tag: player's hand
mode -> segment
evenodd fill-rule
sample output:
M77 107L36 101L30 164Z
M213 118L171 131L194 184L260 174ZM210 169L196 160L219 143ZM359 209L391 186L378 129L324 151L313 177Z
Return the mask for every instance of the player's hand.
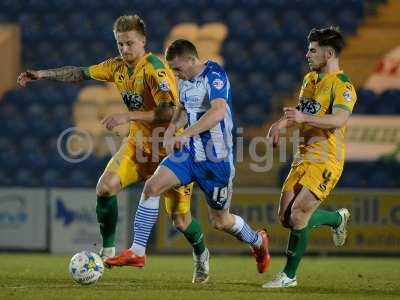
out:
M295 108L293 107L286 107L283 109L285 117L286 118L288 122L294 122L300 124L304 123L306 120L306 115Z
M115 113L117 114L112 114L105 117L101 122L108 130L111 130L117 126L127 123L131 120L130 119L129 113Z
M20 86L25 87L28 82L40 79L39 75L39 71L29 70L27 70L19 75L17 79L17 82Z
M277 123L274 123L270 128L267 135L268 139L272 139L273 148L274 147L276 147L278 145L280 136L280 131L279 127Z
M179 136L174 136L171 138L165 141L165 148L168 154L174 153L177 150L181 150L184 144L185 145L188 141L188 137L184 136L185 135L181 135Z
M163 143L163 147L166 148L167 148L167 142L173 138L176 130L176 127L173 125L169 125L167 129L164 134Z

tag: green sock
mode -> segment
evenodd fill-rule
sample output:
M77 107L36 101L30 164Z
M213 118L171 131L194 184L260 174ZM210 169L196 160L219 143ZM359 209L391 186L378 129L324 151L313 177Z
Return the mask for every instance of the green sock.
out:
M118 217L118 210L117 197L113 196L107 197L97 196L97 204L96 208L97 220L100 225L100 231L103 241L103 247L115 247L115 236Z
M328 225L334 228L335 228L340 225L341 219L341 218L340 214L336 211L329 211L320 209L316 209L315 211L310 218L309 222L308 223L309 227L312 228L317 227L323 225Z
M289 278L294 278L296 274L297 269L302 258L308 243L309 235L309 231L308 226L304 228L299 230L293 229L290 231L289 238L288 246L286 256L287 254L287 260L286 265L283 271Z
M189 225L186 230L182 232L191 245L192 245L195 255L201 255L204 251L205 250L204 237L200 223L194 218L192 218L192 222Z

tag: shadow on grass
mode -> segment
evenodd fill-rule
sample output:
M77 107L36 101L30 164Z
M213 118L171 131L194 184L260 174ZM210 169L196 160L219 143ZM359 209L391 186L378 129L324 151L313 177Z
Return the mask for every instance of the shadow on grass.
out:
M345 288L319 287L308 286L283 289L263 289L260 284L256 283L242 282L208 282L207 284L197 285L185 282L184 283L165 279L161 281L143 280L144 279L136 280L130 279L123 283L119 280L113 280L100 283L99 288L106 290L138 290L142 291L146 289L148 290L165 292L170 291L196 291L223 292L245 294L253 293L258 294L264 294L268 293L275 294L303 294L346 295L392 296L400 296L400 289L396 288L390 290L366 288Z
M195 285L190 282L186 282L163 278L163 280L147 278L133 279L109 278L94 285L84 286L79 285L70 280L63 279L37 278L30 278L32 279L16 282L8 282L6 288L12 289L29 288L30 290L39 289L43 290L50 289L94 289L98 291L133 292L162 292L185 291L189 292L198 291L214 293L214 292L225 293L252 294L261 294L288 295L292 294L309 295L315 294L328 295L348 295L361 296L365 295L372 296L400 296L400 288L390 289L392 290L382 289L376 289L363 287L361 288L340 288L317 286L302 286L294 288L280 289L263 289L259 283L254 283L242 281L211 281L206 284L199 285Z

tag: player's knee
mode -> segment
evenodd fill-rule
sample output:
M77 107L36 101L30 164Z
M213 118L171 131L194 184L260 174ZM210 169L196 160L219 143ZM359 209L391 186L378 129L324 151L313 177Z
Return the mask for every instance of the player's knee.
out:
M146 197L155 197L160 196L161 192L161 190L158 184L153 180L150 179L145 182L144 190L143 190Z
M218 220L211 220L211 225L212 225L214 229L222 231L223 229L224 231L224 226L223 222L221 222Z
M189 224L188 219L185 214L175 214L171 215L171 218L176 229L177 229L182 232L186 230Z
M111 185L107 183L103 182L100 181L97 185L96 188L97 195L100 196L104 197L111 196L113 193L113 189Z
M214 229L222 231L226 231L230 229L227 223L224 219L225 218L216 217L212 217L210 221L211 221L211 225L212 225Z
M304 227L305 213L302 209L298 208L292 208L290 216L290 222L293 228L300 228Z
M119 179L112 178L112 176L102 176L97 184L96 188L96 192L98 196L105 197L111 196L117 194L121 187L119 180Z

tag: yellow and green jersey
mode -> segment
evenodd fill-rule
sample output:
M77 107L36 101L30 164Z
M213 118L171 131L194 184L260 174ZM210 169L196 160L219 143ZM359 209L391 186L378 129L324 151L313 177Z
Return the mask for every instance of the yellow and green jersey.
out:
M133 111L151 111L160 105L174 106L179 103L177 83L174 75L171 69L158 57L150 53L142 57L134 68L127 65L121 57L111 58L98 64L90 66L85 69L85 75L89 78L101 81L113 82L117 87L128 110ZM161 126L165 128L169 124L152 124L145 122L136 121L131 122L130 133L130 137L140 135L146 138L151 138L154 128Z
M330 114L337 109L342 109L351 113L357 98L354 87L347 76L341 71L336 72L323 75L316 72L310 72L304 78L299 97L299 103L297 108L304 113L319 116ZM314 161L331 162L341 167L343 166L345 154L345 134L346 128L344 127L337 129L324 129L318 128L308 125L302 125L300 128L300 135L301 139L294 163L296 165L303 161Z

